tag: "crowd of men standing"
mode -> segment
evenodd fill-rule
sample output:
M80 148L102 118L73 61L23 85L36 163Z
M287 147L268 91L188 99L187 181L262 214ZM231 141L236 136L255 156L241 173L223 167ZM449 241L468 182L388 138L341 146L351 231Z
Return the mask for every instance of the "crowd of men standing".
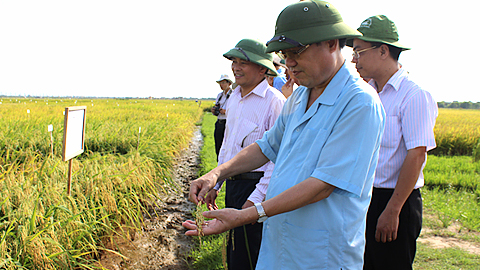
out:
M266 43L245 37L223 56L232 61L232 70L236 86L231 90L232 80L225 74L217 81L222 90L212 111L219 116L214 130L219 166L191 183L190 201L206 203L210 210L203 214L210 219L202 225L191 221L184 222L188 235L198 235L198 224L205 234L217 234L231 229L227 252L228 269L411 269L422 224L422 201L420 189L424 184L423 169L426 163L427 152L436 146L433 130L438 112L436 103L430 94L410 79L408 72L399 62L400 53L410 49L400 43L397 28L389 18L383 15L370 16L355 30L345 24L339 12L328 1L309 0L292 3L278 15L274 37ZM217 209L215 201L223 182L226 182L226 209ZM353 48L352 62L358 72L348 69L341 51L346 45ZM278 66L282 68L281 74L289 74L276 89L271 78L279 76ZM293 91L294 83L300 86Z

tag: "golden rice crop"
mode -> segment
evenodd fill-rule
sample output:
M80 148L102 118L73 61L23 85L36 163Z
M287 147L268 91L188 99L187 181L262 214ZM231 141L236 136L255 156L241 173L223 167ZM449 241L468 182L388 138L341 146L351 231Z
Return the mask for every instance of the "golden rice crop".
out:
M478 143L480 138L480 110L450 109L444 109L440 108L434 131L435 133L437 148L431 151L432 154L439 155L471 155Z
M30 269L56 269L91 268L110 235L117 232L116 228L140 228L142 221L142 216L149 202L154 202L159 194L170 181L170 168L174 157L190 140L196 122L200 120L205 107L212 104L206 101L201 107L197 102L189 100L151 100L19 99L4 99L0 101L0 205L0 269L16 269L20 266ZM87 105L85 145L85 152L73 160L72 191L71 197L66 195L68 163L61 160L64 107ZM50 135L46 129L51 124L54 128L52 134L54 141L53 156L50 147Z

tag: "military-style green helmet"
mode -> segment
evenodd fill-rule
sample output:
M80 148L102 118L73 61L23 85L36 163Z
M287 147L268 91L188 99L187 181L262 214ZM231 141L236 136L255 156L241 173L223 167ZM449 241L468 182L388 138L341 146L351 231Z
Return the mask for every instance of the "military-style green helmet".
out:
M346 38L353 38L361 36L361 33L348 26L343 20L337 9L327 2L315 0L296 2L288 6L280 13L277 19L275 31L275 35L267 44L267 52L271 52L278 51L290 48L303 46L314 43L330 40Z
M387 44L398 48L402 50L409 50L411 49L399 43L399 35L395 24L387 16L383 15L375 15L377 16L372 16L363 21L357 30L362 33L362 37L358 38L367 42L377 42ZM349 39L346 46L353 47L353 39Z
M243 39L237 43L235 47L223 55L225 57L229 59L235 57L252 62L259 65L267 68L267 72L266 75L273 76L279 76L273 63L273 53L267 53L265 44L263 42L253 39Z

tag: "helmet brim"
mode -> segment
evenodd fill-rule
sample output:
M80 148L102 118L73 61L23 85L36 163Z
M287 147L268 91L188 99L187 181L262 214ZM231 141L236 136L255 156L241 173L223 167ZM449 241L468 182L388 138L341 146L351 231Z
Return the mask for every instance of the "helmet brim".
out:
M231 49L231 50L224 54L223 55L226 59L232 60L232 58L239 58L243 60L249 61L264 67L268 69L266 75L271 76L277 76L279 75L272 61L268 60L261 56L256 54L249 51L244 51L248 57L249 59L246 58L244 54L240 51L236 49Z

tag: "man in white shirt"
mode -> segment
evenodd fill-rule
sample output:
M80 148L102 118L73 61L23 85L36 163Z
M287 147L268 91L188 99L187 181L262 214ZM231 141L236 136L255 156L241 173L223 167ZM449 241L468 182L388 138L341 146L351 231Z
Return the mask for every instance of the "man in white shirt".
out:
M223 55L232 61L232 69L237 86L233 91L229 99L226 111L227 119L224 138L218 160L220 165L228 161L243 149L262 137L264 132L272 127L280 112L286 99L280 92L269 85L264 76L277 76L278 74L273 64L273 54L265 52L267 47L260 41L251 39L242 39L234 48ZM240 209L249 207L264 200L266 192L274 166L272 162L268 163L250 172L240 174L227 179L225 203L226 207ZM229 242L227 248L227 260L229 269L254 269L259 254L262 232L262 223L254 223L231 229ZM211 209L216 207L215 200L223 180L209 192L206 198L207 206Z
M368 17L357 30L364 36L347 41L347 45L353 47L353 57L352 62L356 64L356 69L363 78L369 78L369 84L373 86L378 93L386 113L386 123L380 149L378 165L375 172L374 186L372 199L367 215L366 244L364 260L364 269L412 269L416 248L416 240L420 234L422 223L422 200L419 188L425 184L422 171L426 163L427 151L436 147L434 132L435 121L438 114L437 104L429 93L421 88L410 79L407 71L402 68L398 61L399 55L402 51L410 49L398 43L398 34L395 24L384 15Z

